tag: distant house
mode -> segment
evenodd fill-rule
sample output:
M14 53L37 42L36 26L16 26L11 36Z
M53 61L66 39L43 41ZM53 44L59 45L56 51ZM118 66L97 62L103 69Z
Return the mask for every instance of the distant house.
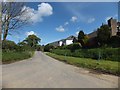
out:
M73 39L76 38L76 37L72 35L72 36L67 37L66 39L62 39L58 41L56 41L52 43L49 44L52 45L56 47L59 46L61 46L73 44Z

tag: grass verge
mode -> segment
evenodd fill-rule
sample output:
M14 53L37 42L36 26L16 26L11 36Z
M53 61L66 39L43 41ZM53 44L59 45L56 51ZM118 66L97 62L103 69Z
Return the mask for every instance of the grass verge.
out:
M99 61L91 59L85 58L80 58L65 56L67 57L64 56L51 53L46 53L47 55L56 59L67 63L73 65L84 68L86 68L97 71L98 72L107 73L115 75L120 76L120 70L118 69L119 67L118 66L119 62L115 61L111 61L101 60Z
M30 51L20 52L14 51L11 51L7 52L2 52L2 62L3 64L7 64L11 63L25 59L27 59L33 56L34 55L34 51Z

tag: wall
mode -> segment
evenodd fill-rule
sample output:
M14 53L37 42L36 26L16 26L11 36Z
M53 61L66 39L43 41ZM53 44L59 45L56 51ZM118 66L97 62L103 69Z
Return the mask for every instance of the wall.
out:
M68 45L73 44L73 40L66 40L66 45Z

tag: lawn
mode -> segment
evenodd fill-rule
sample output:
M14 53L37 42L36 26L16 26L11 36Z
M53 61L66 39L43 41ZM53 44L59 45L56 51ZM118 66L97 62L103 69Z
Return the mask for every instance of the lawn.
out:
M7 52L2 52L2 63L5 64L6 64L18 61L25 59L27 59L33 56L34 52L35 51L28 51L20 52L14 51L11 51Z
M119 76L120 74L120 70L117 68L119 68L118 65L120 62L114 61L99 60L97 60L86 58L79 58L67 56L64 56L51 53L45 53L48 55L54 58L67 63L70 64L80 67L85 68L90 68L88 69L94 70L98 72L107 73L117 75Z

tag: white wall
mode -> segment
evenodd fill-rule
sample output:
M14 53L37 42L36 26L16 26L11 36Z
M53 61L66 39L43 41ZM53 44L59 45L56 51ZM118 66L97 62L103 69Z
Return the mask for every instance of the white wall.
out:
M59 41L59 46L62 46L63 42L61 41Z
M73 40L66 40L66 45L68 45L73 44Z

